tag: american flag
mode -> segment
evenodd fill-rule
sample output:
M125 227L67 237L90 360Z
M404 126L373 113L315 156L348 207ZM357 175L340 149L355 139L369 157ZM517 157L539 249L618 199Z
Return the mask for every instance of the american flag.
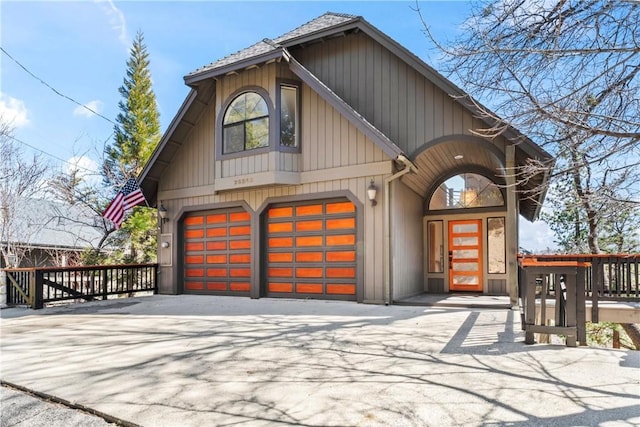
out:
M115 197L107 207L103 213L102 216L112 222L117 230L123 222L126 211L142 203L146 203L146 200L135 178L129 178L123 187L118 192Z

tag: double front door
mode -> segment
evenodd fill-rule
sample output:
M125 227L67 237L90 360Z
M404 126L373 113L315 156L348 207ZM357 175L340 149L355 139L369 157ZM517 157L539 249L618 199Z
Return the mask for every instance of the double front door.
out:
M481 219L475 220L461 220L449 221L448 237L449 251L449 291L461 291L480 292L483 290L482 269L482 234Z

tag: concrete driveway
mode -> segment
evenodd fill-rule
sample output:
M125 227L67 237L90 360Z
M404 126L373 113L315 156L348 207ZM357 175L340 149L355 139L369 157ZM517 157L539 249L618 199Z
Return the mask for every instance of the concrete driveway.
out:
M342 302L237 298L183 295L114 300L33 311L24 309L2 309L0 379L74 402L143 426L282 425L323 426L570 425L640 425L640 352L541 345L524 345L517 311L481 309L470 310L399 306L376 306Z

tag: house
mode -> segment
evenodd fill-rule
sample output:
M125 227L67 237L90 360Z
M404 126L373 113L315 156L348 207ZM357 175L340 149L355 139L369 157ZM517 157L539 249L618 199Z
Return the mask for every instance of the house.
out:
M548 178L541 174L520 185L507 171L532 159L548 160L551 156L512 127L492 139L479 137L473 130L493 125L480 118L475 107L461 97L463 91L361 17L335 13L327 13L275 39L267 39L196 70L183 78L191 90L139 178L144 194L162 213L159 238L160 292L233 295L252 297L280 297L338 299L383 304L421 293L469 292L517 296L518 213L530 220L536 219L544 194L532 197L529 191Z
M0 240L0 249L3 255L8 253L7 258L11 258L10 264L16 263L20 267L66 266L76 261L84 250L96 247L103 236L99 226L94 226L96 214L80 206L45 199L27 198L22 197L17 199L10 212L0 211L0 225L2 229L2 236ZM5 257L0 255L0 267L5 268Z

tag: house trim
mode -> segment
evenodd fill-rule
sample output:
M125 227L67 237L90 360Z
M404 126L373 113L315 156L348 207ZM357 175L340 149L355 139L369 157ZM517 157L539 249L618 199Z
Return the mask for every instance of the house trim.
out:
M286 185L296 185L324 181L328 175L336 179L347 179L367 176L384 175L391 173L394 167L390 160L372 163L301 172L278 172L278 177L270 176L275 174L271 172L247 175L239 177L219 178L215 184L202 186L168 190L163 190L158 193L158 200L171 200L211 195L217 192L242 188L247 188L274 184L276 179L278 184L282 184L286 180L290 180ZM241 182L231 186L233 180L251 179L251 181Z

